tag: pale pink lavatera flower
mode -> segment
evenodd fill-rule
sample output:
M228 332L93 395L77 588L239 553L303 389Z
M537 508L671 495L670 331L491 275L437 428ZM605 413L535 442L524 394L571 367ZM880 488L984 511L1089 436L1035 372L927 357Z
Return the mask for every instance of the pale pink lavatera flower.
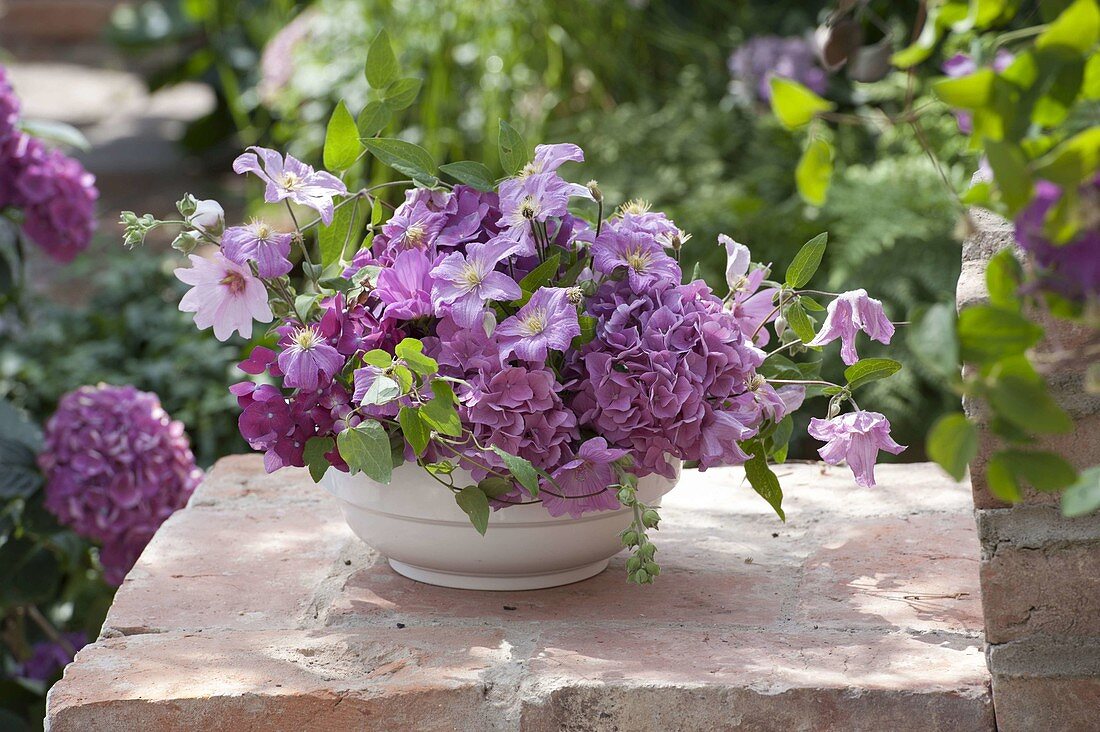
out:
M269 322L274 318L268 302L268 294L262 282L252 274L248 267L233 262L217 251L210 259L190 254L192 268L179 268L174 271L176 278L193 287L182 297L179 307L181 311L194 313L194 319L199 330L213 326L216 339L224 341L235 331L245 338L251 338L254 320L263 323Z
M808 346L823 346L839 338L842 344L841 357L845 364L851 365L860 360L855 347L856 332L862 330L871 338L884 344L889 344L895 331L894 325L885 314L881 301L870 297L865 290L859 289L843 293L828 305L826 319L821 330Z
M885 416L878 412L857 411L844 414L828 420L813 418L808 427L808 434L816 439L826 442L825 446L819 449L819 455L827 464L838 465L846 461L853 473L857 485L867 488L875 485L874 469L879 449L897 455L907 448L895 442L890 435L890 424Z
M346 185L330 173L319 171L289 155L283 157L275 150L253 146L247 149L254 152L246 152L237 157L233 164L233 171L239 174L253 173L266 183L264 200L271 203L287 200L315 209L325 224L330 224L334 214L333 196L347 194Z

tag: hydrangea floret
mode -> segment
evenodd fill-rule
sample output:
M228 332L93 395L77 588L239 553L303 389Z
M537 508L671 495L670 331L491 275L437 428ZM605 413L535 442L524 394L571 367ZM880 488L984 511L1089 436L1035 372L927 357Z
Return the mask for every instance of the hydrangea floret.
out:
M175 221L126 214L128 242L139 242L152 227L176 223L185 241L210 245L179 276L194 287L181 304L222 339L274 316L271 338L239 365L251 378L231 387L241 409L240 433L265 456L265 468L306 467L317 481L330 469L364 474L377 483L389 483L396 465L411 461L426 470L484 534L492 511L539 501L553 517L629 508L633 518L621 537L631 550L629 580L648 584L659 572L651 536L661 517L637 495L638 479L651 474L675 478L682 462L705 469L744 463L750 484L783 516L781 488L767 461L785 459L795 411L814 397L826 397L823 458L835 464L847 459L861 485L872 486L877 447L898 453L884 416L859 410L852 398L855 389L901 368L889 359L850 360L843 384L820 379L815 314L826 309L810 296L834 298L822 343L840 336L848 353L859 329L888 344L893 330L881 306L864 292L824 293L805 290L824 254L825 234L808 241L780 281L727 236L720 239L730 258L726 294L684 275L680 259L689 236L665 215L633 201L606 216L599 184L580 185L562 176L585 159L576 144L539 145L532 154L514 128L502 122L500 156L506 175L496 179L485 165L467 161L437 167L425 150L401 139L358 136L346 126L331 125L324 158L343 162L323 174L268 149L250 148L235 168L266 183L265 200L285 208L284 223L253 223L247 237L231 225L222 235L187 224L195 198L185 197ZM356 165L370 155L407 176L408 180L361 186ZM291 259L279 243L275 270L256 255L261 230L265 241L292 243ZM386 193L398 184L408 187L403 201L385 216ZM286 171L301 179L311 195L297 199ZM287 276L283 261L301 261L302 277ZM316 209L319 218L306 222L293 204ZM810 354L808 363L791 360L795 353Z

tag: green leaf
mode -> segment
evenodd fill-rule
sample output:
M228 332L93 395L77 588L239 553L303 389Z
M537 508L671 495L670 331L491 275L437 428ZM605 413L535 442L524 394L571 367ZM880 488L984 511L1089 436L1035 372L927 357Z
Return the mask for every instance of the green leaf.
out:
M1016 481L1013 471L1001 454L997 452L988 462L986 468L986 480L990 491L996 498L1009 503L1017 503L1022 496L1020 487Z
M781 463L786 460L788 452L790 439L793 433L793 419L788 415L777 424L774 432L771 436L772 451L771 455L775 462Z
M57 590L61 569L56 555L44 546L34 542L24 536L23 538L10 540L0 547L0 606L18 604L36 604L48 601Z
M575 347L591 342L595 338L598 319L594 317L586 315L578 315L578 321L581 332L574 340Z
M365 77L372 88L380 90L386 87L397 78L400 70L396 56L392 48L388 34L385 29L381 29L375 37L368 50L365 68Z
M323 154L323 161L326 169L338 172L350 168L356 161L363 149L356 123L343 101L339 101L327 125Z
M357 128L360 139L373 137L383 130L389 123L392 117L392 113L390 109L384 102L375 100L368 103L359 114L357 121Z
M490 511L488 499L485 493L478 486L467 486L455 495L455 499L459 507L468 515L474 528L482 535L486 533Z
M392 357L389 353L380 349L374 349L363 355L363 362L368 365L372 365L381 369L387 369L391 367L393 362Z
M1084 516L1100 508L1100 465L1082 471L1076 482L1067 488L1061 499L1062 511L1065 516L1070 517Z
M794 258L785 275L785 281L788 286L795 288L803 287L812 279L820 264L827 245L828 236L827 232L823 232L804 244Z
M405 361L408 366L415 372L423 376L431 375L438 372L438 364L436 360L423 354L423 343L417 339L405 338L395 348L396 355Z
M533 497L537 497L539 492L539 481L538 472L528 460L510 453L496 446L490 446L491 450L501 458L512 475L529 493Z
M1035 47L1041 51L1048 50L1059 53L1078 54L1087 54L1100 39L1100 7L1095 0L1076 0L1060 14L1036 40Z
M886 358L870 358L861 360L845 369L844 375L848 383L849 388L853 390L867 383L889 377L901 370L902 364L897 361Z
M470 161L461 161L440 166L440 170L460 182L470 186L480 191L489 192L495 190L496 182L489 168L480 162Z
M399 410L398 419L404 437L418 457L422 455L429 442L430 432L420 417L418 408L403 406Z
M305 446L303 458L312 479L317 483L321 480L330 466L325 454L333 449L335 442L331 437L314 436L309 439Z
M940 100L953 107L972 110L982 108L991 103L996 75L991 68L984 68L963 77L944 79L933 83L933 91Z
M985 139L985 149L996 184L1006 205L1014 212L1018 210L1030 201L1033 186L1026 159L1019 147L1009 142Z
M70 147L82 151L87 151L91 149L91 144L80 130L66 123L54 120L26 119L20 119L17 123L17 127L27 134L58 146Z
M890 60L893 65L901 69L906 69L922 62L930 56L939 39L944 27L939 20L941 4L933 4L928 7L924 24L919 35L911 45L893 54Z
M997 452L991 458L987 468L987 478L991 490L997 498L1013 503L1020 499L1024 485L1029 485L1037 490L1045 492L1059 491L1075 483L1078 477L1075 469L1059 455L1051 452L1009 449Z
M770 82L772 96L770 105L782 125L791 130L807 125L817 114L833 110L836 105L822 98L803 85L793 80L777 76L773 76Z
M961 481L965 476L968 465L977 454L978 442L977 428L961 413L952 413L940 417L932 427L927 436L926 447L929 457L938 464L957 481Z
M514 485L512 481L502 477L490 475L483 479L478 484L478 488L490 498L497 498L508 493L513 489Z
M1036 177L1049 180L1063 187L1074 187L1093 175L1100 166L1100 126L1094 126L1068 139L1039 160L1035 172Z
M382 374L377 374L366 391L361 401L361 405L381 405L386 404L400 397L402 393L400 386L395 380Z
M523 138L517 130L502 118L499 123L498 149L499 157L502 167L507 174L512 175L520 171L529 160L529 151Z
M809 204L820 207L825 203L826 198L833 172L833 147L827 142L820 138L812 141L803 153L797 165L795 172L796 185L800 195Z
M381 161L396 170L409 176L415 181L429 187L435 186L439 180L434 176L435 164L430 154L423 147L394 138L365 138L362 143Z
M454 437L460 437L462 433L462 428L455 405L455 398L453 390L449 383L440 379L434 379L431 384L433 399L423 405L420 410L421 417L426 424L436 431Z
M521 279L519 284L522 291L534 294L541 287L549 285L558 271L561 254L554 254Z
M953 381L959 378L960 372L958 340L956 330L956 314L954 305L945 303L937 303L925 309L916 311L910 319L911 323L907 333L907 344L911 353L917 356L926 366L947 379Z
M420 91L422 84L422 80L414 77L407 77L395 81L387 87L383 95L383 99L387 107L392 110L404 110L413 104Z
M1045 382L1023 355L1002 360L992 371L992 382L987 391L987 398L994 413L1029 434L1063 434L1073 430L1073 422L1065 412L1050 395Z
M27 498L38 488L43 480L37 466L34 452L26 443L10 437L0 436L0 502L16 498Z
M331 225L322 225L318 232L318 245L320 250L322 267L326 267L342 260L347 243L356 238L355 233L352 229L355 217L356 202L351 202L343 205L335 209Z
M989 260L986 271L986 282L991 304L997 307L1009 310L1020 311L1020 302L1018 296L1022 274L1022 270L1019 263L1013 255L1012 248L1005 248L1000 251Z
M744 446L751 456L744 466L748 480L756 492L764 498L775 511L781 520L785 521L785 514L782 508L783 493L778 478L768 465L764 447L760 440L754 440Z
M801 303L797 302L786 309L786 316L788 324L792 330L803 343L808 343L814 339L815 335L815 328L814 323L808 315Z
M377 483L388 484L391 479L393 467L389 437L381 424L374 420L368 419L356 426L340 432L337 438L337 444L340 455L348 465L352 473L362 472Z
M1043 335L1043 329L1016 312L988 305L979 305L967 308L960 313L957 327L962 359L967 362L988 364L1007 357L1021 354L1040 341Z

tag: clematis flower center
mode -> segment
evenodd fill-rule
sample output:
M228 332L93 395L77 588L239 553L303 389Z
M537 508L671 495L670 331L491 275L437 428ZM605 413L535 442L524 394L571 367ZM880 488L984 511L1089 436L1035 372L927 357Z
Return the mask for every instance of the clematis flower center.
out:
M407 243L414 247L420 247L423 243L426 237L426 229L420 222L410 225L405 232L405 239Z
M483 279L481 273L473 265L467 264L462 271L459 279L461 284L471 289L475 288L482 283Z
M524 316L521 322L521 326L524 333L529 336L533 336L541 334L546 328L547 324L547 314L545 309L539 308Z
M649 211L652 205L646 200L638 198L639 199L633 199L621 205L619 210L621 214L643 214Z
M299 350L304 351L310 350L321 344L323 340L322 336L313 327L301 327L295 331L292 337L293 346Z
M526 219L535 219L539 212L539 207L537 202L533 196L527 196L521 204L520 209L521 216Z
M219 283L227 288L232 295L239 295L245 291L246 287L246 281L243 275L237 272L231 271L227 271Z
M255 233L257 238L262 241L266 241L272 233L270 228L265 222L256 222L255 227Z
M640 249L628 250L624 255L624 260L628 267L639 273L644 272L652 262L652 255L648 252Z
M280 180L281 186L287 190L292 190L301 185L304 180L291 171L284 171L281 176Z

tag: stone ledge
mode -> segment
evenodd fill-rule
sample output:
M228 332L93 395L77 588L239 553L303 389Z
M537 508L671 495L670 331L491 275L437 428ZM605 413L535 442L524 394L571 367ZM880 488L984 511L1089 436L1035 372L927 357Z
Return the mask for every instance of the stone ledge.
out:
M221 460L189 504L162 527L118 593L99 641L82 651L50 694L47 723L53 732L95 729L459 729L579 730L664 728L747 729L993 729L993 714L983 652L977 572L978 547L967 486L953 484L930 465L881 466L879 488L868 491L852 487L847 471L806 464L781 466L789 522L780 523L734 469L687 474L665 503L658 555L665 570L656 585L641 589L624 583L620 556L602 576L567 587L535 592L485 593L426 587L401 577L351 535L333 502L299 470L264 476L257 456Z

